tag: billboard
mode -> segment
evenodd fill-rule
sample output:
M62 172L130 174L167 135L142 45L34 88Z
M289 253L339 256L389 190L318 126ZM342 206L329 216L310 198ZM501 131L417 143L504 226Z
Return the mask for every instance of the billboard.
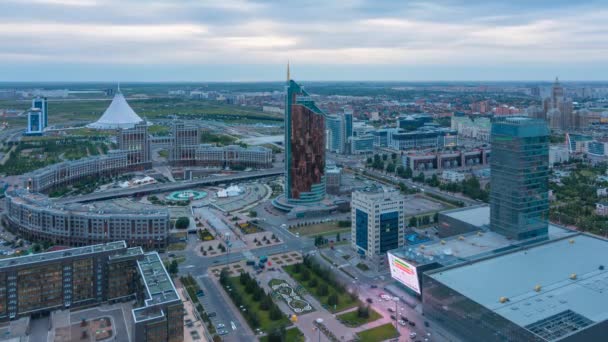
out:
M388 258L391 275L392 277L417 293L421 294L418 276L416 267L408 263L402 259L396 257L392 254L388 252Z

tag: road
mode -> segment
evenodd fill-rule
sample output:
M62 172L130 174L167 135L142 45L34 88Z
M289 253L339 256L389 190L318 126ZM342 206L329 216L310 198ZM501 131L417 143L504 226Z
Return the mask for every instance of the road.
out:
M373 176L371 179L380 179L395 185L401 182L408 186L408 187L420 189L424 193L429 193L446 198L450 200L459 201L463 202L466 205L478 205L483 203L458 194L450 193L442 191L437 188L432 187L411 181L411 180L387 174L367 168L365 172ZM359 174L363 177L367 177L363 174Z
M277 245L230 253L213 257L200 257L194 250L197 240L197 236L190 234L187 250L171 252L177 257L182 256L186 259L180 266L180 275L192 275L205 294L200 300L207 313L215 312L216 316L211 318L212 323L216 326L221 323L226 326L227 335L223 336L225 341L248 341L255 340L253 333L232 306L230 300L225 296L217 281L211 279L207 272L208 268L236 262L245 259L244 252L251 252L256 258L290 251L298 251L307 253L315 249L312 239L306 238L300 238L276 226L268 226L264 228L277 235L284 243ZM229 328L232 321L236 324L236 331Z
M147 185L135 188L123 189L113 189L109 191L93 193L79 196L72 196L68 198L58 200L58 203L77 203L94 201L117 198L130 196L172 191L187 189L196 186L209 185L221 183L228 183L252 179L283 175L285 168L273 168L264 170L240 173L232 175L220 176L212 176L201 179L191 180L180 182L155 184Z

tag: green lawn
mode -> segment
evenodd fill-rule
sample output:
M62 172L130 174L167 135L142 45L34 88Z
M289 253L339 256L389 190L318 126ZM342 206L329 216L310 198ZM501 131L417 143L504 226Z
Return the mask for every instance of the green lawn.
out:
M352 311L338 316L337 317L342 323L349 327L357 327L367 323L372 322L383 317L378 313L369 307L370 314L368 318L364 318L358 317L357 310Z
M170 251L184 250L186 247L186 243L172 243L167 246L167 250Z
M345 233L350 232L351 228L349 227L338 227L337 222L329 222L323 223L310 225L301 227L290 227L289 230L293 233L298 232L301 236L314 235L318 235L322 234L326 235L330 234Z
M399 336L398 332L392 324L393 323L388 323L377 327L357 333L360 342L374 342L383 341L389 339L395 338Z
M338 312L358 306L360 302L357 299L353 300L348 292L344 291L336 293L338 297L338 303L335 307L328 305L328 300L329 296L333 291L334 286L310 270L310 279L303 281L302 278L303 272L295 273L293 264L288 266L284 266L283 268L291 277L297 281L328 310L333 313ZM328 286L329 290L328 294L323 296L318 294L318 289L322 284L326 284ZM310 285L312 279L316 279L317 285L313 287ZM303 270L307 267L303 264L301 265Z
M244 286L240 282L238 276L229 278L232 291L234 291L240 296L243 301L244 305L247 310L255 312L255 316L259 319L260 325L260 329L264 332L268 333L282 326L287 326L292 324L286 316L285 316L279 320L274 321L270 319L269 315L269 311L261 310L259 306L259 302L254 300L252 294L246 293Z
M292 342L304 342L305 340L303 333L296 327L291 329L286 330L285 341ZM260 338L260 342L267 342L269 341L268 336L264 336Z

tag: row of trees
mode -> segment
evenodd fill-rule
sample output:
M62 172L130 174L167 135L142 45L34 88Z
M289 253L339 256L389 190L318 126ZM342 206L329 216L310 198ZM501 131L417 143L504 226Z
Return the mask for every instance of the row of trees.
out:
M452 183L442 184L438 187L442 190L452 192L460 192L469 197L475 199L487 202L489 201L489 183L486 187L486 189L482 189L479 180L475 177L471 177L459 183Z
M245 272L241 273L238 280L246 294L250 295L252 300L258 305L258 308L248 307L241 294L234 290L234 285L228 275L228 271L225 267L220 274L220 282L225 288L230 289L228 293L236 306L239 307L245 304L246 309L243 313L243 315L253 330L260 327L259 311L268 312L268 317L273 321L277 321L283 319L285 316L272 299L249 273Z

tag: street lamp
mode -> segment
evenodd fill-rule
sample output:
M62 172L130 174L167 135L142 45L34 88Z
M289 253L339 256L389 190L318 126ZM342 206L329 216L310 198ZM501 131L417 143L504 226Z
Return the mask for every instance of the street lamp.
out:
M322 341L321 340L321 330L320 326L323 322L323 320L322 318L318 318L315 320L318 325L317 324L318 334L318 342Z

